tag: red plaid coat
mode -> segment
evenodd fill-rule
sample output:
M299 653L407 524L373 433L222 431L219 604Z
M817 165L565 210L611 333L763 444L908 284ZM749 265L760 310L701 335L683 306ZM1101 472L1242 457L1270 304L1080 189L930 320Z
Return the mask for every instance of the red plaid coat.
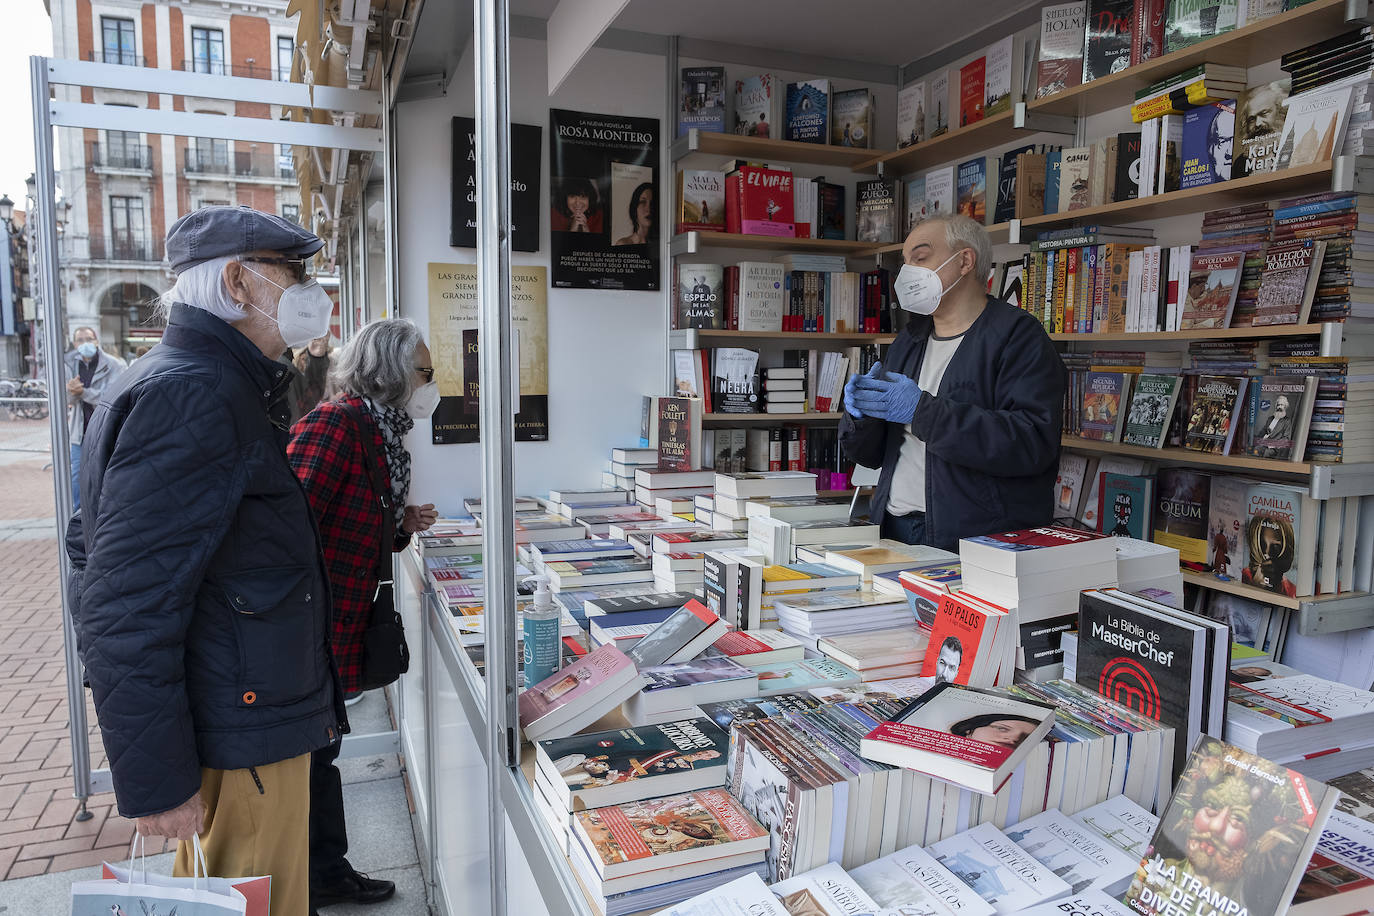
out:
M332 647L343 689L347 694L360 689L362 674L362 641L377 583L376 569L384 519L363 463L363 452L352 419L341 401L325 401L295 423L287 452L291 465L304 486L318 524L333 600ZM364 413L368 433L372 436L374 452L383 463L379 476L384 486L390 488L383 441L376 423ZM398 531L393 551L404 550L409 538ZM345 402L361 408L362 400L350 396Z

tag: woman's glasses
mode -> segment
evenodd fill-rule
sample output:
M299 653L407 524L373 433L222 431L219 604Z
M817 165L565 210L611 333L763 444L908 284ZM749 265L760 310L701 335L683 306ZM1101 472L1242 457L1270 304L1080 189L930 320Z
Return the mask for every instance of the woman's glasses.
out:
M433 367L415 367L414 371L422 375L425 379L427 383L432 382L434 378L434 371Z

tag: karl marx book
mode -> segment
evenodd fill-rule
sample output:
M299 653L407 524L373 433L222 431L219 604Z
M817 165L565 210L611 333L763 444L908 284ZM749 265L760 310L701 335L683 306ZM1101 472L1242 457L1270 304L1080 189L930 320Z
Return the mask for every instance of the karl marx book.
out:
M722 265L710 263L680 263L678 268L676 328L681 329L695 328L702 329L720 329L724 327L724 269Z
M829 138L830 108L830 80L819 79L786 84L785 139L796 142L804 142L826 144Z
M1041 28L1035 97L1043 98L1080 84L1082 80L1086 14L1086 0L1075 0L1071 2L1048 5L1041 8Z
M1279 144L1286 113L1285 103L1287 99L1291 82L1289 77L1284 78L1247 89L1238 106L1234 152L1233 175L1239 177L1275 171Z
M1083 83L1124 70L1131 65L1132 32L1135 0L1088 0L1086 16L1086 36L1083 78Z
M1205 704L1206 628L1186 622L1158 608L1140 604L1096 589L1080 594L1078 651L1075 678L1077 683L1154 721L1175 729L1173 772L1178 773L1191 742L1201 733Z
M1347 83L1313 89L1290 97L1276 157L1276 169L1280 170L1327 161L1339 154L1351 108L1353 87Z
M1201 376L1198 380L1197 390L1193 398L1185 432L1184 446L1189 449L1215 455L1230 454L1248 380L1244 377Z
M1252 379L1249 385L1248 410L1246 428L1246 453L1256 457L1295 461L1302 460L1318 381L1315 376L1300 376L1278 375Z
M713 132L724 132L726 128L726 80L725 67L690 67L681 69L681 77L677 136L684 136L692 129Z
M874 102L871 89L863 88L851 90L837 91L833 94L831 105L831 125L829 141L831 145L858 148L869 148L873 145L872 138L874 115Z
M732 133L763 138L777 135L780 107L780 88L772 74L762 73L734 81L734 105L732 121Z
M1177 916L1209 916L1214 913L1253 916L1279 916L1287 910L1339 793L1322 783L1209 736L1202 736L1189 758L1180 780L1163 813L1146 858L1123 900L1143 916L1168 913Z
M536 743L536 770L567 809L595 807L726 785L728 778L726 763L730 736L709 718L696 718L662 724L589 733Z
M725 194L724 175L716 170L693 170L685 169L678 172L678 209L675 232L680 233L693 230L724 231L726 227Z
M1054 707L999 691L975 689L941 681L886 722L880 724L861 740L860 752L866 759L912 769L981 794L993 795L1017 765L1028 756L1054 723Z
M1193 254L1189 271L1188 284L1180 321L1180 330L1220 329L1229 327L1240 285L1241 273L1245 258L1245 251L1219 252L1198 250Z

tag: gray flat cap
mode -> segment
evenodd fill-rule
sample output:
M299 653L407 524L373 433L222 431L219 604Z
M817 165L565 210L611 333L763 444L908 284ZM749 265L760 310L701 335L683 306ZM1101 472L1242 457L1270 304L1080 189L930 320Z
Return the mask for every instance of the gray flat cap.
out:
M260 250L276 251L289 258L308 258L323 248L324 242L312 232L276 215L247 207L211 206L193 212L179 219L169 230L166 240L166 253L173 271L178 274L187 268L214 258Z

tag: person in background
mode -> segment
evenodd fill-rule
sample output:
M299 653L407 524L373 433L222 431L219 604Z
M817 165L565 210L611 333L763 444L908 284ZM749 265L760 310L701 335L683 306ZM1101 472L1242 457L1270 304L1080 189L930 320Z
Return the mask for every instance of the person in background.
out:
M130 363L130 364L140 358L147 354L150 349L151 348L145 345L136 348L134 358Z
M309 754L339 741L347 719L328 646L330 607L327 575L309 503L286 458L287 431L273 426L267 409L285 391L288 370L276 360L288 345L302 346L327 331L333 301L307 274L307 262L325 243L288 220L244 207L212 206L185 215L169 229L165 250L177 283L162 299L169 323L161 343L107 389L87 429L82 477L85 504L68 525L74 624L109 763L118 810L142 835L178 838L175 875L192 876L192 837L199 835L211 876L271 876L271 912L301 916L308 908Z
M97 404L109 386L126 368L124 361L102 350L95 330L87 326L75 328L72 339L73 348L62 357L66 371L69 419L70 473L73 511L80 508L80 489L79 484L84 434Z
M957 551L960 538L1051 524L1054 510L1053 486L1058 466L1066 373L1061 359L1040 323L1030 314L985 293L992 266L990 240L984 227L966 216L941 214L926 219L912 230L904 245L905 262L894 283L899 304L912 316L886 353L886 360L846 382L840 436L843 451L860 466L882 469L869 512L885 537Z
M438 517L433 504L409 504L410 456L404 441L417 419L427 419L438 405L439 393L428 349L417 328L406 318L375 321L362 328L342 350L332 376L340 397L321 403L294 425L287 455L312 505L323 543L334 609L330 643L346 696L359 696L364 682L363 639L377 587L377 570L384 549L403 551L414 533L428 529ZM377 903L393 896L395 884L356 872L346 858L348 844L337 746L329 746L312 756L310 858L312 909L342 902ZM372 483L375 478L395 513L392 544L383 545L385 515ZM383 465L370 467L366 463L369 452Z
M288 394L291 404L291 424L310 412L322 401L332 397L329 376L332 360L330 338L326 335L311 342L294 357L293 364L296 371Z

